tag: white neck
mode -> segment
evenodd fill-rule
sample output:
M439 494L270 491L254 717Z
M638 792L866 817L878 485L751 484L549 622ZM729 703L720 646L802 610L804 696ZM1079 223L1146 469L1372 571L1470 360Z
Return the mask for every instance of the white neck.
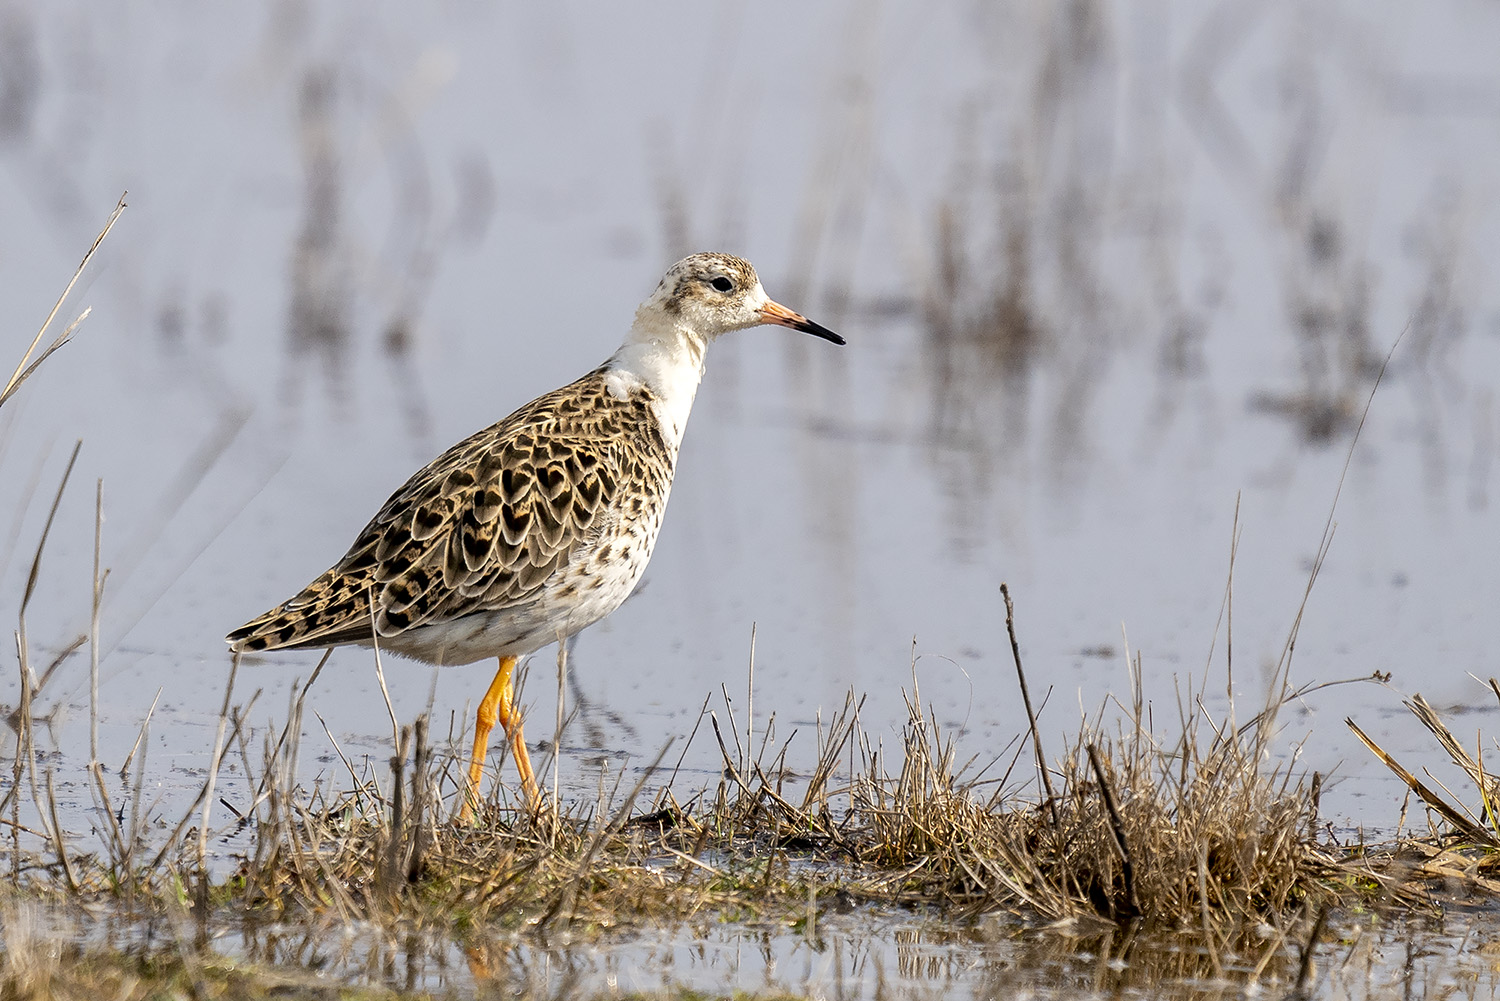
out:
M662 313L642 306L624 342L606 364L605 383L611 394L620 399L626 399L631 392L643 385L657 397L654 409L664 437L675 451L680 444L697 389L704 371L705 339L690 329L670 322Z

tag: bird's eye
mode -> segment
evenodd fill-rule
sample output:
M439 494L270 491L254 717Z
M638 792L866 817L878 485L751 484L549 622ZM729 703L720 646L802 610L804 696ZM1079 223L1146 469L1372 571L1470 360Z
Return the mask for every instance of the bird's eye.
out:
M712 288L721 293L728 293L732 291L734 287L733 282L725 276L717 276L710 283Z

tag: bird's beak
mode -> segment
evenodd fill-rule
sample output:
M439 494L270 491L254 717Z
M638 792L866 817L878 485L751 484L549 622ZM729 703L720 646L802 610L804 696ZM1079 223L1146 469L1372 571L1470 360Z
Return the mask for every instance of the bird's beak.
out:
M847 343L842 337L832 331L773 301L769 301L760 309L759 314L762 323L780 325L811 334L839 345Z

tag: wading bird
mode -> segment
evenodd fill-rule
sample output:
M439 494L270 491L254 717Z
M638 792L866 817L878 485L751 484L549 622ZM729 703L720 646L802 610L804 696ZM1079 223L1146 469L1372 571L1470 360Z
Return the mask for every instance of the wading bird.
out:
M462 818L473 817L489 735L497 721L505 731L529 806L538 808L540 796L523 737L521 713L513 702L512 675L519 658L581 630L617 609L640 580L654 547L672 483L678 451L711 343L723 334L763 324L778 324L844 345L841 337L768 298L749 262L725 254L700 252L674 264L639 309L621 347L603 365L455 445L411 477L381 508L340 561L293 597L228 634L235 653L369 644L434 665L460 665L497 657L498 671L479 705Z

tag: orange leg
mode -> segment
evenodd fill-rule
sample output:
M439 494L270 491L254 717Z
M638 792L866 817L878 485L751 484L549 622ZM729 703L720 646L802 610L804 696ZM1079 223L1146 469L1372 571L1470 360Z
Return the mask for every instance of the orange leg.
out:
M513 656L499 657L499 669L478 708L468 784L459 820L466 822L472 819L474 810L480 801L480 789L484 757L488 747L488 739L497 721L503 727L520 775L523 789L530 807L535 810L540 804L540 796L522 732L522 717L513 700L512 673L518 659Z

